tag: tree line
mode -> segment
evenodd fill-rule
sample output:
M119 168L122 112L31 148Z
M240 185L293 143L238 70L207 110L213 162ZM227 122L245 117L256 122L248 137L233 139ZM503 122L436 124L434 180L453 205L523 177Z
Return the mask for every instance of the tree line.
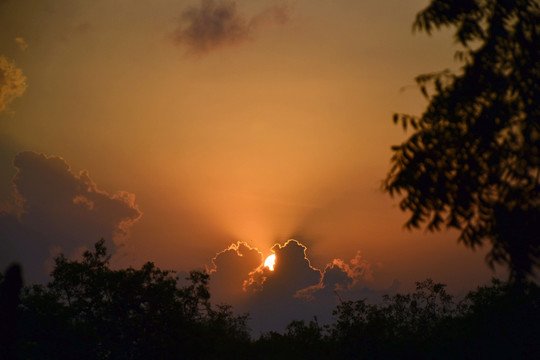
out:
M414 293L383 296L382 303L370 304L364 299L340 302L333 312L334 319L332 324L320 324L315 317L310 321L292 320L283 333L272 331L253 338L247 324L250 315L236 315L229 305L212 306L208 287L209 275L203 272L191 271L188 285L179 285L178 279L172 272L161 270L149 262L138 269L111 270L104 240L99 240L92 251L85 251L82 260L69 260L61 254L56 258L50 281L45 285L22 286L21 269L15 265L0 276L1 356L6 359L295 359L536 359L540 353L540 287L532 281L518 291L497 279L469 293L459 301L445 291L445 286L430 279L417 283Z

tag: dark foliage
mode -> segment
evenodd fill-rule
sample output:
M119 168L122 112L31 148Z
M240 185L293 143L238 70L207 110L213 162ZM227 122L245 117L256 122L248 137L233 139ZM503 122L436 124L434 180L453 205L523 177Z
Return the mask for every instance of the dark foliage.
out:
M364 300L341 302L334 312L334 323L322 326L315 318L308 322L296 320L291 322L284 333L270 332L255 340L251 339L246 324L247 316L235 316L229 306L211 307L208 289L208 275L201 272L190 272L190 285L179 287L177 279L170 272L160 270L149 262L140 269L111 270L106 251L101 240L92 252L86 252L81 261L71 261L61 255L57 258L51 281L46 286L38 285L24 288L19 297L22 284L19 267L15 266L0 277L0 308L2 331L0 359L393 359L537 359L540 352L540 286L527 282L519 292L495 279L490 286L480 287L458 302L446 292L445 286L429 279L418 283L414 293L384 296L381 304L369 304Z
M328 339L325 333L326 328L319 325L318 320L315 318L307 324L302 320L296 320L291 322L287 327L286 332L282 334L273 331L262 335L253 345L253 352L254 358L261 359L330 359L335 358L336 354L329 345Z
M417 283L416 291L410 294L397 294L393 296L385 296L382 304L369 304L364 300L342 302L334 312L335 320L332 325L320 326L315 319L307 324L302 321L293 321L284 334L270 332L254 342L255 358L266 359L472 359L537 359L540 352L540 287L533 283L526 284L521 292L515 292L507 285L495 279L490 286L480 287L458 302L445 291L445 285L428 280Z
M404 128L413 127L413 133L403 144L393 147L392 166L383 188L391 194L404 195L399 207L412 213L406 225L410 228L425 224L428 230L438 230L443 226L460 229L459 241L473 248L489 240L492 246L487 258L489 266L497 263L509 265L512 283L520 284L540 265L540 123L540 7L537 0L432 0L429 6L418 14L413 29L428 32L443 27L455 27L455 39L463 48L455 56L464 63L458 75L445 71L418 76L416 80L429 105L420 117L398 114L394 115L394 122L401 122Z
M23 285L21 267L17 264L12 264L6 271L4 277L0 272L0 357L7 359L15 359L15 349L17 338L16 323L17 325L17 310L20 300L20 293Z
M161 270L151 263L147 263L140 269L113 270L109 268L107 255L103 240L96 243L94 252L85 251L82 261L71 261L61 255L56 258L51 282L45 286L37 285L24 289L21 302L18 325L19 331L18 352L21 358L41 359L206 359L219 357L222 353L232 358L242 358L243 346L249 343L249 335L246 324L247 316L234 316L228 307L212 308L209 301L208 281L209 277L206 273L192 271L188 279L191 285L179 288L176 279L171 272Z
M416 293L404 295L398 294L392 297L386 297L383 305L369 305L362 301L342 303L335 312L338 318L332 329L332 340L337 342L344 358L391 359L508 359L512 358L535 359L540 352L540 309L539 286L532 284L526 285L526 291L519 293L508 291L508 287L495 280L490 287L482 287L468 294L465 299L457 303L444 291L444 285L428 280L417 284Z

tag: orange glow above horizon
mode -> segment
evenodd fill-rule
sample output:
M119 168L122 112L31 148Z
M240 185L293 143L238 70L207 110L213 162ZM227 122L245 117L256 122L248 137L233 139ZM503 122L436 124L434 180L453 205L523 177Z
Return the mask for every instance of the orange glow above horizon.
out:
M245 269L232 281L242 282L254 268L260 276L289 276L285 255L278 252L288 239L296 239L309 249L308 273L323 269L336 258L351 259L358 250L375 264L385 264L374 280L385 287L397 277L403 284L428 277L461 287L465 279L473 286L492 277L483 260L486 250L475 252L456 244L457 232L429 234L402 231L409 214L399 211L398 200L380 192L380 184L389 170L390 148L410 136L392 122L392 113L422 114L427 101L414 86L417 74L461 66L453 62L454 47L450 30L430 37L409 32L417 12L426 6L426 0L380 2L285 1L283 9L289 8L288 21L277 24L271 19L277 1L248 2L230 1L238 6L230 15L244 25L253 19L257 26L247 26L237 42L234 31L206 53L194 53L173 38L185 10L200 8L201 0L180 4L168 1L145 2L141 1L95 2L82 0L54 1L54 11L45 11L39 1L0 1L0 53L27 77L28 89L0 114L0 224L13 218L2 217L12 205L15 217L21 194L13 192L14 158L19 152L31 151L65 159L65 164L43 168L80 183L88 177L102 193L91 193L119 206L110 208L90 203L90 193L81 187L73 201L69 187L59 188L69 201L65 206L77 210L44 214L53 220L29 226L31 234L46 231L64 253L104 237L124 247L111 259L116 267L138 267L151 260L162 268L180 271L203 268L216 269ZM45 192L57 184L30 179L43 198L28 199L39 210L63 205L60 195L49 205ZM20 254L16 240L5 245L4 235L0 247L0 270ZM58 243L67 229L84 228L86 235L75 242ZM136 222L128 223L124 210L137 207L143 215ZM42 263L33 259L30 264L42 273ZM280 265L275 269L276 253L280 255ZM51 257L45 250L39 257Z
M270 271L274 271L275 260L276 256L277 255L273 254L269 256L268 256L265 261L264 263L264 267L267 267Z

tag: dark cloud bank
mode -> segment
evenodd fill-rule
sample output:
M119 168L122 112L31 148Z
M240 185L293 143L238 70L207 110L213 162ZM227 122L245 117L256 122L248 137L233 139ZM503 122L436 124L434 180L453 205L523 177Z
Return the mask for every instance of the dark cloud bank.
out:
M14 194L12 202L1 204L0 213L0 266L3 268L12 261L18 261L22 263L27 283L46 281L47 268L52 265L51 258L60 251L71 258L81 253L83 249L92 248L93 244L101 238L105 238L109 249L114 253L122 243L133 223L140 219L141 213L137 206L133 195L126 192L111 194L99 189L85 170L76 175L61 157L52 157L32 152L21 152L14 158L16 173L13 179Z
M336 259L322 270L312 267L306 252L307 248L296 240L289 240L283 246L275 245L272 249L276 256L274 272L263 266L264 259L261 252L245 243L239 242L218 253L213 260L214 268L210 270L211 276L210 288L214 303L230 303L238 313L248 312L251 318L250 323L255 335L261 332L273 330L281 331L293 319L311 320L315 315L321 323L329 323L331 319L331 312L340 301L362 298L367 298L375 301L384 293L394 293L397 289L397 281L388 288L376 289L372 278L375 269L358 254L348 262Z
M198 7L189 7L181 13L180 22L174 33L174 39L177 44L187 47L188 52L200 55L221 47L237 45L253 38L257 30L262 26L270 24L282 24L288 21L288 8L284 6L276 6L270 7L249 19L238 12L236 2L232 0L202 0Z

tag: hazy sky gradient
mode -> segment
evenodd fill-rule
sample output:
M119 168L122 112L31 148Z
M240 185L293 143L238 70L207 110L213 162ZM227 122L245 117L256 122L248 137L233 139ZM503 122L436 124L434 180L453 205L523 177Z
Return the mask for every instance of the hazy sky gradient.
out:
M8 110L0 113L0 196L6 210L13 202L13 160L18 152L29 151L62 158L74 174L86 169L93 183L110 196L121 190L133 195L142 216L131 224L128 235L122 239L115 257L116 266L138 266L149 259L162 268L182 270L213 266L210 259L236 241L245 242L268 257L272 246L294 237L307 247L311 264L321 271L336 258L351 260L360 249L363 259L378 269L371 286L388 289L396 278L404 289L411 289L413 282L431 277L461 291L488 280L493 274L486 268L482 251L474 253L456 244L456 233L426 234L422 231L408 232L401 228L407 216L399 212L395 201L378 189L389 167L390 146L404 139L405 133L391 122L393 112L420 113L426 103L413 85L416 74L455 67L451 35L446 31L430 37L410 31L414 17L429 1L375 0L222 1L120 0L10 0L0 2L0 54L20 68L27 78L27 91L11 103Z

